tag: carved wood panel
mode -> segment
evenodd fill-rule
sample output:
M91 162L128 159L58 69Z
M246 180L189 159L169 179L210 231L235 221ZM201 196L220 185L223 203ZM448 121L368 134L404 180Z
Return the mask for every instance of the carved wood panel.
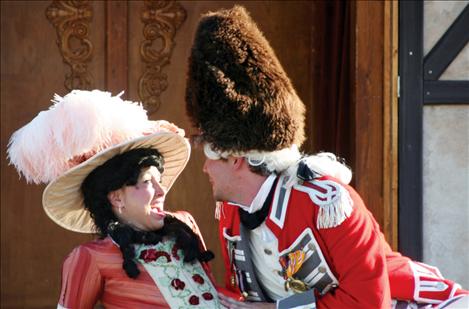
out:
M142 61L145 63L145 68L142 76L140 77L138 87L139 96L147 110L151 113L155 112L159 107L161 103L160 94L168 88L167 75L162 72L163 68L169 64L172 51L175 44L175 38L176 32L182 24L186 18L186 11L179 3L171 1L145 1L141 19L144 25L143 30L144 39L140 46L140 53Z
M88 70L88 65L92 59L93 49L93 45L89 37L90 26L93 16L93 11L92 4L88 1L73 1L55 0L46 10L47 19L52 23L57 32L57 43L64 62L70 67L71 72L66 75L64 84L67 90L78 89L91 89L93 86L93 78Z

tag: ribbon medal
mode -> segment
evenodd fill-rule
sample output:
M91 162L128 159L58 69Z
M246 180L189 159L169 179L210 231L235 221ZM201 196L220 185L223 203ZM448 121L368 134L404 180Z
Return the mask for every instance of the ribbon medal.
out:
M300 280L294 278L294 275L298 272L305 260L305 253L301 250L297 250L297 251L289 253L287 258L284 257L280 258L280 263L282 266L284 271L285 285L285 289L287 292L290 288L294 293L301 293L307 290L306 284Z

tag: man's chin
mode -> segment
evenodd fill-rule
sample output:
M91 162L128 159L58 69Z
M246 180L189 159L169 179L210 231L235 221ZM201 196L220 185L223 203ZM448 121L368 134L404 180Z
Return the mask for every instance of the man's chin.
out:
M221 196L217 194L213 193L215 194L212 195L214 200L217 202L223 202L227 200L225 199Z

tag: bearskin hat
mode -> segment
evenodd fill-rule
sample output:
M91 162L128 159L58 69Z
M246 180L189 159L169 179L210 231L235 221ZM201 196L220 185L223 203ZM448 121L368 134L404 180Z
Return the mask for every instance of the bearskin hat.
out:
M301 146L304 140L304 105L298 96L269 43L244 8L236 5L233 9L211 12L201 17L195 36L189 60L186 93L186 111L193 126L200 131L199 140L211 144L214 150L232 153L244 153L250 151L270 152L290 147L294 145Z

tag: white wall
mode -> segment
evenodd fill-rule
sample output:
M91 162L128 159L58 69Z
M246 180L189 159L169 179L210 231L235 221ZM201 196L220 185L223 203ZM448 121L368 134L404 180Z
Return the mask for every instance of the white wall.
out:
M444 276L458 282L467 289L469 288L469 104L463 105L443 105L424 106L423 121L423 247L423 261L427 263L438 267ZM469 2L469 1L424 1L424 53L428 53L441 36ZM451 64L440 78L442 80L469 80L469 43Z
M423 147L423 257L424 262L438 267L444 276L456 281L465 287L469 289L469 106L424 106Z

